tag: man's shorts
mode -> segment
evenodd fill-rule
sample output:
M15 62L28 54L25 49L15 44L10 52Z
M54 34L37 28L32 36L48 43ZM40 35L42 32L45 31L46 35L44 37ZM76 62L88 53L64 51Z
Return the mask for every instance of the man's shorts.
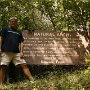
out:
M20 53L7 52L3 52L1 55L1 60L0 65L7 65L8 66L11 61L12 61L15 66L21 64L26 63L25 60L20 58Z

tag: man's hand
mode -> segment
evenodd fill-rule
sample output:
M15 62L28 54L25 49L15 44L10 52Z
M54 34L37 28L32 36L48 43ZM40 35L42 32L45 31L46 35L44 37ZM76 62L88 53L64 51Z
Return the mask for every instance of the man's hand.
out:
M2 50L0 48L0 56L2 54Z
M21 59L24 58L24 55L21 51L20 53L20 57Z

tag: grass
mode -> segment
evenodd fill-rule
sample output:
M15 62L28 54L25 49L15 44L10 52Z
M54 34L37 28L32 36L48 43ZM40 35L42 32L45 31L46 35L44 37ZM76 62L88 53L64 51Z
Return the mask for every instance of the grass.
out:
M19 81L19 80L16 82L11 84L9 83L4 83L3 86L3 90L90 90L90 73L88 69L88 72L86 68L78 67L80 68L78 68L71 66L72 67L67 66L63 67L57 66L59 67L51 67L54 69L50 70L52 69L49 70L49 69L45 71L37 72L39 73L35 75L34 73L34 77L35 81L34 83L30 83L25 77L24 80Z

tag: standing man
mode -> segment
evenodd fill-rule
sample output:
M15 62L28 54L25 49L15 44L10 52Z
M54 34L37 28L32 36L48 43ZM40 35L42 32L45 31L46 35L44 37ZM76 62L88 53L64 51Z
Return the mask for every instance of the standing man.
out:
M33 78L28 68L24 59L23 58L24 54L23 53L23 49L24 45L23 43L24 39L22 35L21 31L17 30L17 21L18 21L16 17L11 17L10 20L10 27L6 27L2 28L1 32L0 33L0 53L1 57L0 68L0 82L3 83L4 81L7 68L7 67L11 61L13 62L15 66L16 66L20 65L22 68L24 73L28 78L29 80L33 80Z

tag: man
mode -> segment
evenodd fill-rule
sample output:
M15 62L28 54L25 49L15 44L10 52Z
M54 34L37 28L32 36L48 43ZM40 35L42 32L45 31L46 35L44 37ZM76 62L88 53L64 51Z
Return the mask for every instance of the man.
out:
M22 58L24 57L23 50L24 45L23 42L24 41L21 31L17 30L17 23L18 21L16 17L11 17L10 20L10 27L6 27L2 28L1 32L0 33L0 49L1 61L0 65L1 63L0 68L0 83L3 83L4 81L7 68L7 67L11 61L13 62L15 66L16 66L20 65L22 68L24 73L28 78L29 80L33 80L33 78L28 68L24 59Z

